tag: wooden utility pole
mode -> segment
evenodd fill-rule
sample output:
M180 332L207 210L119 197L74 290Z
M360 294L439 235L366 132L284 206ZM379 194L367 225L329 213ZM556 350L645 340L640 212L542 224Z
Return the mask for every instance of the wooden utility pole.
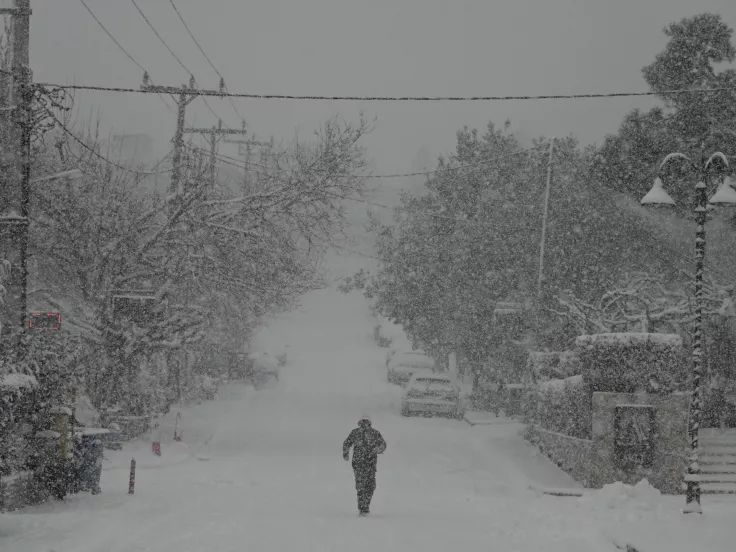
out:
M228 129L222 129L222 121L220 120L217 127L213 126L211 129L201 128L186 128L182 131L185 133L196 133L205 135L209 135L210 147L210 176L211 184L214 188L215 180L215 171L216 149L218 140L221 135L242 135L246 133L244 125L242 130Z
M542 293L542 285L544 277L544 258L545 252L547 224L549 204L549 198L551 185L553 161L554 138L552 136L549 147L549 156L547 176L545 192L543 212L542 229L540 242L539 263L538 283L537 288L537 299L540 300Z
M535 332L538 336L541 329L541 324L540 315L542 307L542 300L544 273L545 250L549 205L549 199L552 179L553 155L555 136L550 139L549 152L549 157L543 209L542 229L540 241L539 260L539 265L536 297L534 302Z
M171 211L175 211L183 199L185 191L182 179L182 152L184 144L183 138L185 121L186 107L199 95L195 87L195 81L193 76L190 77L189 85L184 84L179 87L175 87L154 85L150 83L149 74L145 72L143 78L143 83L140 88L145 91L149 92L166 93L179 98L176 100L177 106L177 121L175 135L174 134L173 165L169 193L176 194L177 201L172 204Z
M30 149L32 128L32 119L31 114L33 94L29 61L30 25L30 0L15 0L15 8L0 8L0 15L11 15L13 20L12 41L12 83L8 109L15 115L12 119L13 124L8 135L12 158L15 169L3 191L7 205L0 213L0 231L3 235L0 249L2 260L8 261L10 270L4 285L9 288L10 296L6 300L14 317L22 328L26 328L28 316L27 309L27 288L28 272L27 257L29 222Z
M169 193L174 194L176 199L170 203L170 214L174 214L182 207L186 193L182 170L182 158L184 146L184 138L186 107L202 93L212 94L214 92L195 89L195 80L192 74L188 85L184 84L179 87L153 85L147 72L144 72L141 90L148 92L170 94L176 99L177 107L177 120L175 133L173 141L174 143L172 165L173 163ZM179 358L174 372L177 386L180 404L182 399L181 384L183 363L187 360ZM220 80L220 90L214 94L224 94L224 79ZM187 232L187 225L183 222L179 222L183 232ZM191 290L187 284L186 298L189 299L191 295Z
M266 146L270 144L270 142L264 142L253 140L239 140L225 139L224 142L232 144L238 144L239 148L239 154L245 156L244 172L243 179L243 191L246 195L249 191L249 177L251 149L254 146ZM243 135L247 134L246 129L246 122L242 121L242 130L240 131Z

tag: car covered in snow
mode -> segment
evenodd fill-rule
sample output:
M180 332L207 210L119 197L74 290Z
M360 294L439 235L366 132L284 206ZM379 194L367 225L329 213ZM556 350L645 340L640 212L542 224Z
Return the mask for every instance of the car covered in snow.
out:
M461 419L465 416L466 402L459 386L452 375L445 373L419 371L411 377L402 398L401 407L401 415L406 416L418 413L428 416L437 414Z
M398 351L387 359L387 380L391 383L399 384L403 385L407 383L413 374L419 370L432 370L435 366L435 360L420 351L414 351L406 352Z

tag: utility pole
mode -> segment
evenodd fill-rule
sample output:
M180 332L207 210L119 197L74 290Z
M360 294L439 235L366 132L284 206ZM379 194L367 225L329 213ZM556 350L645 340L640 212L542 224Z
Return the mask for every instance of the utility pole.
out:
M15 8L0 8L0 15L11 15L13 20L12 43L12 79L10 108L14 114L12 129L8 136L15 167L14 174L3 191L8 203L9 209L0 214L0 229L4 235L3 238L6 260L10 266L7 282L11 296L8 301L11 311L17 309L17 323L25 330L27 319L27 290L28 270L27 257L29 222L30 148L32 128L32 119L31 114L33 95L29 62L30 24L30 0L15 0Z
M140 87L142 91L171 94L174 98L178 96L177 102L177 120L176 129L174 137L173 166L169 192L177 195L177 201L171 206L171 212L175 211L183 200L185 190L182 180L182 152L184 144L183 138L185 121L186 107L199 95L195 87L195 81L193 76L190 77L189 85L184 84L179 87L161 86L151 84L148 73L144 71L143 83Z
M233 144L238 144L239 148L239 155L245 155L245 160L243 180L243 190L246 195L249 191L249 181L248 176L250 168L250 164L251 148L254 146L268 146L271 142L263 142L252 140L233 140L225 139L223 142ZM242 121L242 131L240 131L244 136L246 133L246 122Z
M199 96L202 91L195 88L195 80L192 74L188 85L184 84L179 87L153 85L147 72L144 72L141 90L147 92L169 94L176 98L177 108L177 121L174 139L172 175L169 190L169 194L175 194L176 200L170 203L170 216L183 206L185 194L185 188L182 176L182 157L184 145L184 131L186 107ZM182 399L181 382L183 374L182 366L186 360L179 357L175 371L176 383L180 404ZM224 94L224 79L221 79L219 94ZM190 298L191 292L189 286L187 286L186 298ZM180 223L180 227L186 232L186 223Z
M556 138L552 137L550 141L549 150L549 156L547 176L545 192L543 213L542 230L540 243L539 264L539 269L537 291L537 300L541 299L542 289L542 285L544 277L544 260L547 224L549 204L549 199L552 176L554 142Z
M246 133L244 124L242 130L226 129L222 129L222 121L220 120L217 127L213 126L211 129L201 128L186 128L182 131L185 133L195 133L209 135L210 147L210 176L211 184L214 188L215 180L215 160L217 143L220 135L242 135Z
M536 307L534 310L536 331L538 335L540 328L540 314L542 306L542 288L544 277L544 267L545 251L549 204L550 191L552 180L553 156L555 137L551 137L549 148L549 158L545 191L543 213L542 228L540 242L538 279L537 284L537 291L535 303Z

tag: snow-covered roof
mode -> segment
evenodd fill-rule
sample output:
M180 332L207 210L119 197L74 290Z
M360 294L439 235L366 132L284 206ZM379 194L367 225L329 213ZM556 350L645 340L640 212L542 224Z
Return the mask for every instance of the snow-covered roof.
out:
M682 346L682 337L676 334L648 333L608 333L577 336L575 346L589 346L595 343L609 343L607 344L617 343L621 344L628 343L655 342L654 343L676 347Z
M0 389L15 391L22 389L29 389L38 385L35 377L31 375L15 373L9 373L11 374L0 375Z

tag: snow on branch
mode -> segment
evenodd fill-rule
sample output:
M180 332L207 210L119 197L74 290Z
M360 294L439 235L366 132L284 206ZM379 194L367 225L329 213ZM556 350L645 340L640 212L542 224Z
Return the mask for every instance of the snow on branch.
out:
M626 274L607 291L591 303L585 301L569 290L557 296L558 308L548 309L554 314L573 323L580 334L637 331L645 333L651 331L654 326L670 329L688 325L694 320L694 301L693 280L688 273L682 273L684 282L678 285L665 285L662 277L640 272L633 272ZM707 277L703 286L704 314L717 314L732 291L732 287L720 284Z

